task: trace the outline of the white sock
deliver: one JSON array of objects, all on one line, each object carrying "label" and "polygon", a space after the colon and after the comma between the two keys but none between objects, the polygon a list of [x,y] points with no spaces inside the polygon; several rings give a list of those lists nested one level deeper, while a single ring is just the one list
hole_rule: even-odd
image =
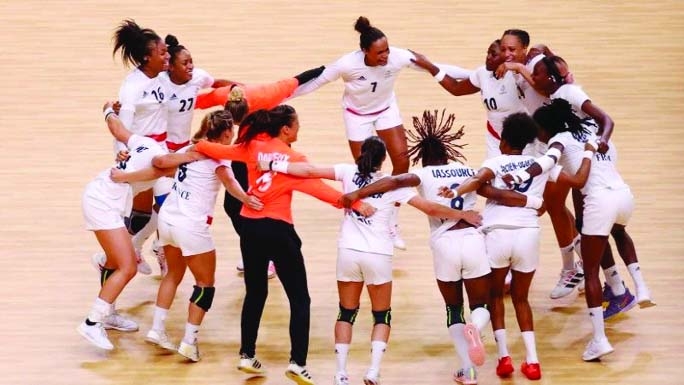
[{"label": "white sock", "polygon": [[561,255],[562,259],[563,270],[573,270],[575,267],[573,249],[574,251],[574,241],[568,245],[560,248]]},{"label": "white sock", "polygon": [[603,270],[606,282],[611,289],[613,294],[617,296],[621,295],[625,293],[625,287],[617,269],[615,264],[611,267]]},{"label": "white sock", "polygon": [[168,309],[164,309],[158,306],[154,306],[154,312],[152,329],[159,331],[165,331],[165,322],[168,313]]},{"label": "white sock", "polygon": [[510,355],[507,349],[506,342],[506,330],[504,329],[499,329],[494,331],[495,340],[497,345],[499,358],[505,357]]},{"label": "white sock", "polygon": [[156,211],[152,210],[151,214],[150,219],[146,225],[137,233],[132,237],[133,246],[135,250],[141,250],[145,242],[157,229],[157,221],[158,215]]},{"label": "white sock", "polygon": [[471,312],[471,322],[476,326],[479,331],[482,331],[490,321],[490,312],[486,308],[482,307],[478,307]]},{"label": "white sock", "polygon": [[369,370],[379,374],[380,365],[383,355],[386,351],[387,343],[382,341],[371,341],[371,362]]},{"label": "white sock", "polygon": [[534,331],[523,331],[522,334],[523,341],[527,352],[526,359],[527,364],[535,363],[539,363],[537,355],[535,338]]},{"label": "white sock", "polygon": [[580,260],[582,259],[581,250],[581,234],[579,234],[574,238],[573,243],[573,248],[575,253],[576,253]]},{"label": "white sock", "polygon": [[98,297],[97,297],[95,301],[87,318],[92,322],[103,322],[104,318],[111,313],[111,306],[113,305]]},{"label": "white sock", "polygon": [[346,344],[336,343],[335,346],[335,350],[337,365],[337,373],[344,374],[346,375],[347,373],[346,367],[348,354],[350,345]]},{"label": "white sock", "polygon": [[641,273],[639,263],[635,262],[627,266],[628,269],[636,287],[637,292],[648,288],[645,282]]},{"label": "white sock", "polygon": [[394,205],[396,206],[393,206],[392,216],[391,217],[390,224],[391,226],[395,226],[398,225],[398,221],[399,211],[400,206]]},{"label": "white sock", "polygon": [[457,323],[450,326],[448,330],[456,351],[461,361],[461,367],[465,368],[469,368],[473,366],[468,354],[468,345],[466,341],[463,333],[465,325],[461,323]]},{"label": "white sock", "polygon": [[600,307],[589,308],[590,319],[592,323],[593,331],[594,340],[598,340],[606,338],[604,326],[603,308],[599,306]]},{"label": "white sock", "polygon": [[190,323],[186,323],[185,330],[185,334],[182,341],[188,344],[195,344],[197,340],[197,337],[199,329],[199,325],[194,325]]}]

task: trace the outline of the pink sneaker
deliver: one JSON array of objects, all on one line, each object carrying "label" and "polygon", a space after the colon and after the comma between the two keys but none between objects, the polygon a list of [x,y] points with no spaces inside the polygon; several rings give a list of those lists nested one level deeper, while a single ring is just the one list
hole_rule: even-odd
[{"label": "pink sneaker", "polygon": [[469,323],[465,325],[463,333],[468,344],[468,353],[469,357],[473,363],[477,366],[482,366],[485,361],[485,355],[486,355],[479,331],[475,325]]}]

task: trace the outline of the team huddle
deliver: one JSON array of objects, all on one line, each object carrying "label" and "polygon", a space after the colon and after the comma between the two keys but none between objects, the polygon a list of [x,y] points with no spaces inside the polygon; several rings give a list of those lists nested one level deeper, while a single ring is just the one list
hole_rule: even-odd
[{"label": "team huddle", "polygon": [[[362,382],[367,385],[379,385],[381,363],[391,332],[392,262],[393,249],[406,249],[398,222],[399,206],[408,204],[427,214],[435,277],[445,304],[447,329],[460,362],[452,380],[464,384],[477,384],[477,369],[487,359],[481,337],[490,321],[497,346],[496,375],[509,378],[515,371],[506,340],[504,297],[509,290],[526,351],[519,370],[529,380],[539,380],[542,374],[535,341],[533,313],[527,296],[539,262],[540,214],[549,213],[561,254],[560,279],[549,295],[554,300],[578,290],[585,293],[593,333],[581,358],[591,362],[614,351],[604,331],[604,321],[639,304],[641,308],[655,306],[641,273],[634,245],[626,229],[634,207],[634,197],[616,168],[617,150],[611,139],[614,121],[575,83],[567,62],[543,45],[531,46],[528,32],[511,28],[488,47],[485,65],[471,71],[457,66],[435,63],[419,53],[389,45],[386,35],[360,16],[353,27],[360,33],[360,49],[345,55],[330,65],[316,67],[273,83],[249,84],[215,78],[194,65],[190,51],[169,34],[165,39],[127,19],[114,32],[114,51],[135,68],[122,83],[117,102],[106,102],[103,108],[105,123],[115,140],[116,162],[87,185],[81,204],[87,229],[94,233],[103,251],[92,258],[100,273],[101,289],[87,317],[76,330],[97,348],[114,349],[105,330],[138,331],[138,323],[116,312],[115,301],[136,273],[151,274],[152,270],[141,254],[144,242],[156,232],[153,246],[162,277],[146,342],[199,362],[198,334],[203,319],[212,306],[215,293],[216,250],[210,229],[220,188],[225,187],[224,207],[240,240],[241,260],[238,266],[245,281],[238,369],[252,375],[265,375],[264,365],[256,358],[256,341],[268,290],[268,279],[277,275],[290,301],[290,360],[285,375],[299,385],[315,384],[306,366],[309,345],[310,299],[301,241],[292,222],[291,204],[293,190],[305,193],[344,211],[339,234],[336,272],[340,309],[334,326],[336,363],[335,385],[348,385],[347,358],[364,285],[369,293],[374,324],[371,335],[371,361]],[[454,129],[455,115],[429,109],[413,119],[413,130],[405,130],[394,91],[395,80],[404,67],[431,74],[444,89],[456,96],[480,93],[486,113],[485,136],[487,158],[479,168],[469,167],[460,151],[464,128]],[[342,114],[351,155],[350,162],[326,166],[313,165],[291,145],[298,140],[299,113],[285,101],[308,94],[340,77],[344,82]],[[195,279],[183,338],[178,344],[167,335],[165,320],[187,268]],[[617,271],[608,239],[611,235],[635,285],[633,296]],[[190,134],[194,109],[222,107],[205,115],[197,134]],[[380,171],[388,153],[393,168],[391,177]],[[482,213],[474,211],[478,195],[487,198]],[[341,181],[341,192],[324,183],[322,179]],[[464,286],[471,317],[465,318]],[[573,211],[564,202],[572,190]],[[598,275],[601,267],[606,278],[603,288]]]}]

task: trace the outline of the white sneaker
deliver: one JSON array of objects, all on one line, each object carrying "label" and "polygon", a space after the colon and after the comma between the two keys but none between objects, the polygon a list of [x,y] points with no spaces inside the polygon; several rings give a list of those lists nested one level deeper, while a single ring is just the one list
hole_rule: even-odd
[{"label": "white sneaker", "polygon": [[152,250],[156,257],[160,270],[160,276],[163,277],[168,273],[168,267],[164,252],[163,246],[160,246],[158,240],[153,240]]},{"label": "white sneaker", "polygon": [[460,384],[469,385],[473,385],[477,384],[477,373],[474,367],[464,368],[458,370],[453,376],[454,381]]},{"label": "white sneaker", "polygon": [[91,263],[95,269],[99,272],[101,272],[104,267],[106,263],[106,254],[103,252],[95,252],[91,257]]},{"label": "white sneaker", "polygon": [[84,338],[97,347],[102,349],[109,350],[113,350],[114,348],[113,344],[109,340],[106,332],[102,324],[98,322],[93,325],[89,325],[84,321],[78,326],[77,330]]},{"label": "white sneaker", "polygon": [[178,353],[185,357],[194,362],[199,362],[200,358],[197,342],[193,344],[189,344],[183,341],[182,340],[178,349]]},{"label": "white sneaker", "polygon": [[390,235],[393,241],[394,247],[395,248],[401,250],[406,250],[407,248],[405,242],[402,238],[400,232],[399,226],[400,225],[396,224],[391,226],[390,231]]},{"label": "white sneaker", "polygon": [[115,311],[113,313],[104,317],[103,321],[103,325],[105,329],[113,329],[121,331],[130,332],[137,331],[139,328],[138,324],[134,321],[126,318]]},{"label": "white sneaker", "polygon": [[559,280],[556,285],[553,289],[550,294],[550,299],[556,299],[564,297],[572,293],[575,288],[579,286],[579,284],[584,282],[584,271],[577,267],[574,269],[561,271]]},{"label": "white sneaker", "polygon": [[582,357],[584,361],[590,361],[594,360],[611,353],[615,350],[614,349],[609,342],[607,338],[604,338],[600,340],[596,340],[592,338],[587,345]]},{"label": "white sneaker", "polygon": [[268,270],[268,279],[272,279],[276,277],[276,269],[273,262],[271,261],[269,261]]},{"label": "white sneaker", "polygon": [[262,365],[260,361],[254,357],[249,357],[245,354],[242,354],[237,368],[239,370],[246,373],[260,375],[266,372]]},{"label": "white sneaker", "polygon": [[379,379],[380,375],[378,371],[369,369],[363,379],[364,384],[367,385],[378,385],[380,384]]},{"label": "white sneaker", "polygon": [[650,292],[648,288],[639,289],[638,286],[636,291],[637,293],[637,302],[642,309],[651,307],[656,306],[656,304],[651,298]]},{"label": "white sneaker", "polygon": [[141,274],[145,275],[149,275],[153,272],[149,264],[147,263],[142,255],[140,250],[136,250],[135,253],[136,253],[137,265],[137,271]]},{"label": "white sneaker", "polygon": [[145,337],[145,341],[150,343],[155,344],[167,350],[176,351],[176,346],[170,339],[168,335],[165,331],[159,331],[154,329],[150,329]]},{"label": "white sneaker", "polygon": [[314,385],[314,382],[311,376],[305,367],[300,366],[295,363],[291,362],[288,366],[285,373],[286,377],[297,383],[299,385]]},{"label": "white sneaker", "polygon": [[349,380],[347,375],[343,373],[337,373],[334,377],[334,385],[349,385]]}]

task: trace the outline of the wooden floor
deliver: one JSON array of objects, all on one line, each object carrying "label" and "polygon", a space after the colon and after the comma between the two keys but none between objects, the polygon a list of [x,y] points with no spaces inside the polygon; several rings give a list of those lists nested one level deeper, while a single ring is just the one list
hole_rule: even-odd
[{"label": "wooden floor", "polygon": [[[0,42],[3,91],[0,95],[0,126],[4,140],[0,173],[0,218],[3,226],[0,241],[0,384],[284,384],[289,347],[287,324],[289,309],[278,280],[273,280],[258,342],[258,353],[270,372],[267,378],[249,380],[235,369],[239,344],[239,316],[244,288],[234,269],[239,255],[235,236],[225,216],[218,210],[214,230],[219,256],[216,299],[200,333],[203,361],[188,365],[176,355],[163,355],[142,341],[150,325],[158,278],[138,275],[118,300],[118,307],[141,324],[140,333],[109,333],[118,349],[110,354],[102,353],[82,339],[74,329],[87,313],[97,292],[97,276],[88,259],[99,248],[92,234],[84,230],[79,201],[85,184],[111,163],[112,147],[100,113],[103,101],[115,98],[126,71],[112,56],[111,33],[118,22],[129,17],[161,34],[173,33],[191,50],[197,65],[215,76],[249,82],[272,81],[333,60],[358,47],[358,34],[351,28],[357,16],[365,15],[387,34],[392,45],[414,49],[435,60],[473,68],[483,64],[487,45],[509,27],[529,30],[533,43],[547,43],[569,62],[577,80],[597,104],[616,120],[614,140],[620,150],[620,168],[638,202],[629,230],[636,243],[643,270],[658,306],[647,310],[635,309],[607,325],[607,334],[617,350],[600,363],[583,363],[580,356],[591,332],[583,297],[554,302],[547,297],[560,269],[559,254],[547,217],[543,219],[542,262],[531,293],[544,384],[680,384],[684,371],[679,354],[683,354],[682,304],[677,297],[684,291],[682,170],[684,81],[684,5],[678,1],[500,1],[467,2],[421,1],[221,1],[185,2],[120,0],[115,2],[10,0],[0,2]],[[396,253],[392,338],[382,366],[383,384],[449,384],[457,361],[446,330],[443,306],[433,278],[426,219],[411,208],[403,208],[400,221],[410,250]],[[294,207],[296,227],[303,240],[312,296],[311,346],[308,365],[318,384],[331,383],[335,365],[332,331],[337,309],[334,268],[337,228],[341,213],[306,196],[296,196]],[[484,114],[478,96],[451,98],[427,74],[406,70],[396,88],[405,123],[425,109],[448,108],[466,128],[467,155],[471,165],[479,167],[484,155]],[[299,110],[302,128],[296,147],[318,163],[350,162],[339,108],[341,81],[291,103]],[[517,370],[511,380],[499,380],[494,373],[496,351],[491,332],[485,334],[489,359],[479,373],[481,384],[525,384],[517,367],[524,358],[524,347],[508,307],[509,345]],[[368,338],[371,322],[368,301],[362,303],[349,365],[352,383],[359,384],[369,360]],[[186,277],[167,323],[173,337],[180,340],[192,281]],[[628,285],[634,287],[622,264],[618,264]]]}]

